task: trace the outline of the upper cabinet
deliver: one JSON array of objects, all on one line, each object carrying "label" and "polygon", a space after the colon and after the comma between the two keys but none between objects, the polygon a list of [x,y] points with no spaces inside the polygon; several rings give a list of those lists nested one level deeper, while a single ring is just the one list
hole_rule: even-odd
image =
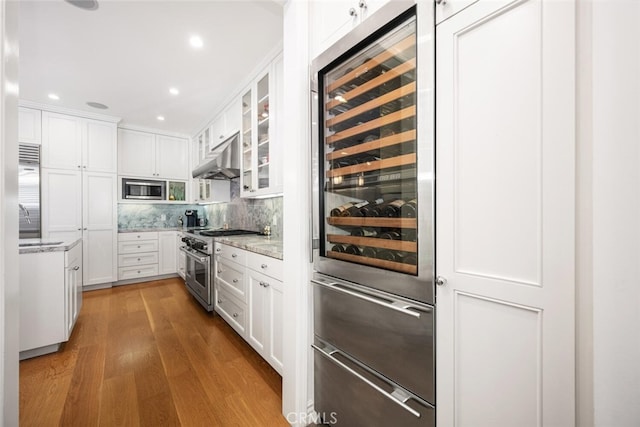
[{"label": "upper cabinet", "polygon": [[310,15],[312,20],[311,43],[311,57],[317,56],[332,45],[343,36],[373,14],[373,13],[390,0],[336,0],[334,1],[316,1],[310,3]]},{"label": "upper cabinet", "polygon": [[279,102],[282,98],[282,86],[283,64],[282,57],[278,57],[243,93],[241,97],[242,114],[241,119],[241,197],[254,197],[282,193],[282,169],[279,163],[282,157],[279,127],[283,121],[279,113],[280,109]]},{"label": "upper cabinet", "polygon": [[189,180],[189,144],[187,139],[121,128],[118,132],[118,175],[130,177],[149,177],[165,179]]},{"label": "upper cabinet", "polygon": [[197,135],[193,163],[194,168],[204,161],[211,150],[239,131],[241,118],[240,104],[240,100],[236,99],[227,106],[224,111],[215,118],[210,125],[205,128],[201,133]]},{"label": "upper cabinet", "polygon": [[41,144],[41,111],[29,108],[19,107],[19,124],[18,139],[20,143]]},{"label": "upper cabinet", "polygon": [[42,167],[75,170],[84,170],[96,172],[115,173],[117,164],[116,124],[112,123],[49,112],[44,111],[42,115]]}]

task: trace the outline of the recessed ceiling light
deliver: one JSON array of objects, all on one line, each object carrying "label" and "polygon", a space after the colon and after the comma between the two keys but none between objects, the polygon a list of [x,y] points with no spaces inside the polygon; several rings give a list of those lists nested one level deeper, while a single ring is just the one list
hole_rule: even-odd
[{"label": "recessed ceiling light", "polygon": [[169,92],[173,95],[177,95],[179,94],[179,90],[177,88],[173,87],[172,86],[169,90]]},{"label": "recessed ceiling light", "polygon": [[87,10],[97,10],[99,5],[97,0],[64,0],[66,1],[70,4],[82,9]]},{"label": "recessed ceiling light", "polygon": [[164,121],[165,119],[165,117],[163,116],[157,116],[157,120],[160,121]]},{"label": "recessed ceiling light", "polygon": [[193,35],[189,40],[190,45],[195,48],[202,48],[203,46],[203,42],[202,38],[196,35]]},{"label": "recessed ceiling light", "polygon": [[108,109],[108,106],[105,105],[101,103],[95,102],[87,102],[86,104],[94,108],[101,109]]},{"label": "recessed ceiling light", "polygon": [[58,95],[53,93],[49,93],[51,94],[48,94],[48,98],[54,100],[58,100],[60,99]]}]

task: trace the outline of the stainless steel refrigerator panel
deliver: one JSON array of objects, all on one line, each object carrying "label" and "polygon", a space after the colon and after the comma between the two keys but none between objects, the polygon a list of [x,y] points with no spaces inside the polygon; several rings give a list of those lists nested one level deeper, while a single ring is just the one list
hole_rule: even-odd
[{"label": "stainless steel refrigerator panel", "polygon": [[315,410],[329,425],[352,427],[392,426],[415,427],[435,427],[435,411],[433,406],[394,383],[386,379],[334,348],[316,340],[314,345],[315,395]]},{"label": "stainless steel refrigerator panel", "polygon": [[435,402],[434,379],[434,314],[433,307],[373,291],[357,285],[316,274],[312,280],[313,285],[315,336],[336,347],[429,402]]},{"label": "stainless steel refrigerator panel", "polygon": [[19,186],[19,238],[41,238],[40,190],[40,166],[39,162],[40,154],[40,148],[38,145],[26,144],[19,144],[19,174],[18,178]]}]

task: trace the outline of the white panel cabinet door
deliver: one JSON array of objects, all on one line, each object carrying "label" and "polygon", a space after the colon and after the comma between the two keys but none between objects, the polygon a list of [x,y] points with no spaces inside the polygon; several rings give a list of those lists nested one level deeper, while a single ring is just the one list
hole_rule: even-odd
[{"label": "white panel cabinet door", "polygon": [[42,166],[49,168],[72,169],[81,169],[82,165],[82,137],[83,119],[76,117],[59,114],[46,111],[42,113]]},{"label": "white panel cabinet door", "polygon": [[159,271],[158,269],[158,274],[175,274],[177,271],[177,267],[176,263],[177,259],[176,250],[176,231],[165,231],[158,233]]},{"label": "white panel cabinet door", "polygon": [[180,138],[172,137],[161,135],[156,135],[156,176],[168,179],[188,180],[189,176],[188,172],[189,158],[188,140]]},{"label": "white panel cabinet door", "polygon": [[82,179],[80,171],[42,168],[41,184],[42,218],[42,237],[60,238],[64,239],[71,238],[80,238],[82,234]]},{"label": "white panel cabinet door", "polygon": [[445,0],[436,6],[435,10],[435,14],[436,24],[438,24],[444,20],[454,15],[459,12],[465,8],[478,1],[479,0]]},{"label": "white panel cabinet door", "polygon": [[268,353],[266,357],[269,363],[273,366],[276,371],[282,375],[283,371],[283,351],[284,347],[283,342],[283,287],[282,282],[270,278],[266,281],[267,299],[267,324],[269,328],[269,338]]},{"label": "white panel cabinet door", "polygon": [[436,273],[441,279],[437,288],[437,426],[571,426],[575,424],[574,283],[575,174],[574,113],[574,4],[570,1],[479,1],[439,24],[436,30],[436,107],[437,221]]},{"label": "white panel cabinet door", "polygon": [[115,123],[106,122],[94,120],[85,120],[85,132],[83,146],[83,169],[96,172],[102,172],[117,173],[117,127]]},{"label": "white panel cabinet door", "polygon": [[41,111],[23,107],[19,107],[19,124],[18,139],[20,143],[41,144]]},{"label": "white panel cabinet door", "polygon": [[153,134],[125,129],[118,129],[118,174],[127,177],[152,177],[156,176],[155,165],[155,135]]},{"label": "white panel cabinet door", "polygon": [[83,242],[84,264],[84,285],[88,286],[117,281],[117,185],[116,175],[108,173],[86,172],[83,175]]},{"label": "white panel cabinet door", "polygon": [[268,334],[269,328],[265,321],[267,314],[267,292],[264,285],[267,278],[263,277],[262,275],[251,270],[248,270],[249,286],[249,310],[248,339],[250,344],[264,357],[268,343]]}]

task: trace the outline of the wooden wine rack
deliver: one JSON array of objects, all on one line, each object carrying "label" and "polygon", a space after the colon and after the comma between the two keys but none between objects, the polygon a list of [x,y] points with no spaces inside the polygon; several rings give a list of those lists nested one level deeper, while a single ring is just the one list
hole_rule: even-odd
[{"label": "wooden wine rack", "polygon": [[416,133],[415,128],[398,134],[393,135],[369,142],[363,143],[357,145],[342,149],[326,154],[326,159],[329,161],[357,154],[389,147],[406,142],[412,141],[416,139]]},{"label": "wooden wine rack", "polygon": [[377,129],[386,125],[389,125],[404,119],[414,117],[416,114],[416,109],[415,105],[414,105],[381,117],[350,128],[327,137],[325,142],[328,144],[333,144],[337,142],[353,136]]},{"label": "wooden wine rack", "polygon": [[376,227],[399,228],[404,228],[417,229],[417,218],[400,218],[378,217],[327,217],[327,223],[331,225],[338,226],[365,227]]},{"label": "wooden wine rack", "polygon": [[398,240],[394,240],[383,238],[377,238],[357,236],[333,234],[327,234],[327,240],[332,243],[351,244],[358,246],[365,246],[377,248],[417,253],[417,243],[415,242]]},{"label": "wooden wine rack", "polygon": [[342,176],[346,175],[379,170],[394,167],[411,165],[415,165],[416,161],[416,153],[407,154],[380,160],[372,161],[360,164],[337,168],[327,171],[326,174],[327,178],[331,178],[337,176]]},{"label": "wooden wine rack", "polygon": [[375,258],[371,258],[339,252],[331,251],[327,251],[327,256],[331,258],[358,263],[386,269],[404,273],[416,275],[417,273],[417,267],[416,265],[400,263],[399,262],[383,260]]}]

